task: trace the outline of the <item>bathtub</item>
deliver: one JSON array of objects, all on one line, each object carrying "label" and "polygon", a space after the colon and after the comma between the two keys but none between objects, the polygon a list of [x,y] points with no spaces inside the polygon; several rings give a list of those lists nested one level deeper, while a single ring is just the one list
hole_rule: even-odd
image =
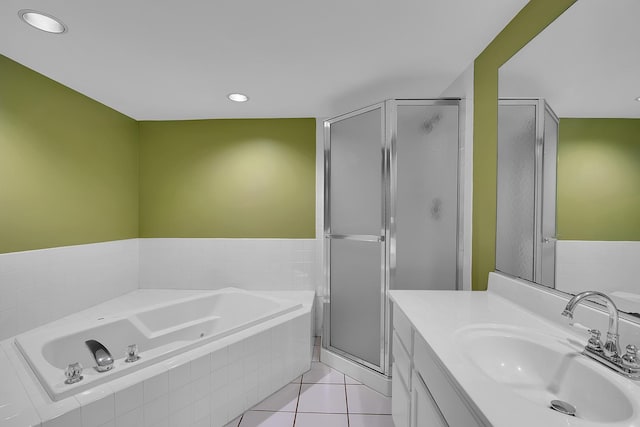
[{"label": "bathtub", "polygon": [[[300,309],[302,305],[296,301],[233,288],[226,288],[215,291],[204,291],[184,294],[179,292],[171,296],[170,300],[158,301],[136,307],[128,307],[124,303],[121,311],[108,310],[104,312],[97,310],[89,311],[82,321],[68,322],[41,327],[16,337],[14,341],[16,347],[49,397],[55,402],[70,397],[158,363],[164,360],[233,335]],[[97,340],[109,350],[114,360],[114,368],[106,372],[99,372],[94,368],[96,363],[85,343],[86,340]],[[65,368],[76,361],[83,365],[83,380],[73,384],[66,384]],[[137,344],[140,359],[132,363],[125,363],[127,346]]]}]

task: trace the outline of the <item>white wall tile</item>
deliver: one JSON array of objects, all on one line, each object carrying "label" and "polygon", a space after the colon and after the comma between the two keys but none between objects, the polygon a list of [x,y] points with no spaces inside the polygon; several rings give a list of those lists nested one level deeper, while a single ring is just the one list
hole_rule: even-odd
[{"label": "white wall tile", "polygon": [[188,406],[181,409],[170,413],[169,422],[169,427],[182,427],[191,426],[193,422],[193,410],[192,406]]},{"label": "white wall tile", "polygon": [[177,390],[187,384],[191,381],[190,367],[190,363],[182,363],[169,369],[168,374],[168,379],[169,391]]},{"label": "white wall tile", "polygon": [[152,239],[140,239],[140,288],[205,289],[216,289],[231,286],[255,290],[317,290],[317,244],[315,239],[227,239],[205,238],[154,238]]},{"label": "white wall tile", "polygon": [[150,427],[158,424],[164,421],[168,421],[169,413],[169,399],[167,394],[164,394],[152,401],[145,404],[143,408],[144,412],[144,422],[146,427]]},{"label": "white wall tile", "polygon": [[580,241],[558,240],[556,248],[556,288],[565,292],[576,293],[585,290],[598,290],[606,293],[621,291],[640,294],[638,290],[638,279],[640,275],[640,242],[634,241]]},{"label": "white wall tile", "polygon": [[138,289],[138,239],[98,243],[12,253],[0,254],[0,293],[3,297],[0,302],[0,340],[9,337],[131,291]]},{"label": "white wall tile", "polygon": [[194,422],[209,417],[211,411],[210,406],[210,398],[208,394],[204,398],[194,399],[194,403],[192,406],[193,416]]},{"label": "white wall tile", "polygon": [[209,378],[208,377],[211,371],[211,358],[210,354],[208,354],[191,361],[190,373],[191,381],[195,381],[205,377]]},{"label": "white wall tile", "polygon": [[115,407],[114,394],[108,386],[99,386],[79,394],[75,396],[81,406],[82,427],[99,427],[115,418]]},{"label": "white wall tile", "polygon": [[143,384],[141,381],[140,383],[134,384],[127,388],[115,392],[115,413],[116,417],[124,414],[142,406],[144,401],[143,398]]},{"label": "white wall tile", "polygon": [[76,408],[75,410],[68,412],[57,417],[46,421],[41,425],[44,427],[82,427],[82,421],[80,408]]},{"label": "white wall tile", "polygon": [[141,406],[126,413],[122,414],[116,418],[116,427],[137,427],[144,426],[144,416],[143,407]]},{"label": "white wall tile", "polygon": [[169,412],[172,414],[186,407],[193,403],[193,385],[190,383],[174,390],[170,390],[169,395]]},{"label": "white wall tile", "polygon": [[167,394],[169,390],[168,381],[168,374],[166,371],[144,381],[143,386],[143,393],[144,403],[147,404],[147,403],[155,400],[163,395]]}]

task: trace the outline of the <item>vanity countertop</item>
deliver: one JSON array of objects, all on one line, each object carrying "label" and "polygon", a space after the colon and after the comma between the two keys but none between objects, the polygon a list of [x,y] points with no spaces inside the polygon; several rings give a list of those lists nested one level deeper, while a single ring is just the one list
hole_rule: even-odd
[{"label": "vanity countertop", "polygon": [[[410,321],[416,332],[422,336],[439,361],[441,366],[460,393],[474,404],[486,420],[495,427],[585,426],[640,426],[640,384],[610,371],[605,367],[579,354],[586,343],[586,337],[578,331],[574,331],[526,309],[495,292],[393,290],[390,294],[395,307],[401,309]],[[541,404],[535,404],[489,377],[470,360],[474,357],[471,349],[460,346],[459,335],[479,325],[499,326],[543,334],[563,340],[565,345],[574,346],[576,357],[584,357],[589,369],[596,370],[598,375],[602,375],[631,398],[633,415],[629,418],[612,423],[587,420],[558,413]],[[562,318],[558,310],[558,322]]]}]

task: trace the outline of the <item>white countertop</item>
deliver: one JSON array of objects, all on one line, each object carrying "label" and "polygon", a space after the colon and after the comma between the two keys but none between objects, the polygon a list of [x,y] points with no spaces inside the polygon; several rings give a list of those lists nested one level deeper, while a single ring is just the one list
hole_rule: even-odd
[{"label": "white countertop", "polygon": [[488,377],[468,360],[469,354],[465,354],[469,349],[461,348],[456,339],[459,330],[480,324],[498,324],[538,331],[565,338],[580,352],[586,342],[586,338],[527,310],[494,292],[444,291],[408,291],[396,290],[389,292],[396,309],[400,308],[412,323],[415,329],[425,340],[439,359],[450,377],[479,409],[484,417],[495,427],[600,426],[604,425],[620,427],[640,426],[640,384],[612,372],[592,360],[593,369],[599,370],[619,387],[634,396],[634,410],[633,421],[604,424],[563,415],[540,405],[536,405]]}]

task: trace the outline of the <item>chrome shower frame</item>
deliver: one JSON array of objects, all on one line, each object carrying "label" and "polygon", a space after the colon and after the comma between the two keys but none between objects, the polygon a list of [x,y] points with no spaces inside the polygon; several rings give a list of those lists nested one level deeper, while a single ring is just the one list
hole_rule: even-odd
[{"label": "chrome shower frame", "polygon": [[[329,119],[324,121],[324,257],[323,337],[322,344],[324,348],[387,377],[391,376],[391,306],[388,296],[388,291],[394,288],[396,269],[396,228],[397,182],[397,106],[417,106],[454,105],[458,107],[458,125],[457,198],[458,202],[457,217],[457,250],[455,290],[462,289],[463,244],[463,207],[464,201],[463,188],[464,176],[463,121],[461,117],[461,100],[457,98],[444,98],[442,99],[398,99],[388,100]],[[331,233],[330,200],[331,189],[330,168],[331,143],[330,138],[332,124],[377,109],[382,109],[380,148],[382,152],[381,177],[381,220],[380,235],[337,235]],[[333,239],[343,239],[374,242],[381,242],[381,280],[380,287],[381,299],[380,344],[380,365],[375,365],[332,346],[330,341],[331,333],[331,315],[330,311],[331,297],[331,246],[329,242]]]}]

